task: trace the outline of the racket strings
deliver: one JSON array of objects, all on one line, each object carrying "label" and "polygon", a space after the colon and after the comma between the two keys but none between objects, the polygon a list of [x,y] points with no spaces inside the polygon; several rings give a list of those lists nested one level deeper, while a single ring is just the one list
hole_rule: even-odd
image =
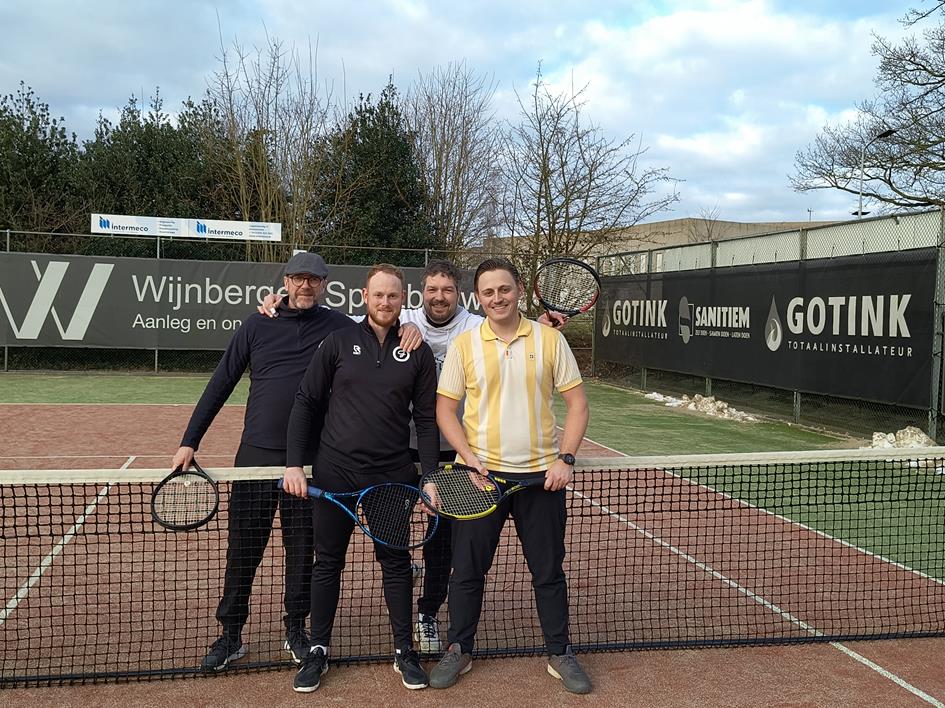
[{"label": "racket strings", "polygon": [[155,493],[153,500],[153,511],[168,524],[180,526],[196,523],[208,517],[215,511],[217,503],[216,490],[212,482],[198,474],[183,474],[167,480]]},{"label": "racket strings", "polygon": [[419,490],[406,484],[389,484],[371,488],[361,495],[359,502],[360,517],[362,525],[373,538],[392,546],[402,548],[411,548],[419,546],[426,542],[435,530],[435,524],[430,524],[430,517],[421,509]]},{"label": "racket strings", "polygon": [[560,308],[564,310],[578,310],[583,307],[594,298],[599,288],[598,282],[592,273],[586,268],[578,264],[564,263],[554,263],[541,268],[538,274],[537,283],[538,296],[549,306]]},{"label": "racket strings", "polygon": [[423,493],[428,502],[438,512],[451,517],[471,517],[484,514],[496,506],[501,496],[500,490],[493,485],[489,490],[482,489],[474,483],[469,474],[479,474],[468,468],[447,467],[439,469],[430,473],[424,478]]}]

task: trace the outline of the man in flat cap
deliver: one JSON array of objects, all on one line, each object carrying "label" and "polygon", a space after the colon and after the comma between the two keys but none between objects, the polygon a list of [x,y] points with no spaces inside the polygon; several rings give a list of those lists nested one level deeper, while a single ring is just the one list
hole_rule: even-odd
[{"label": "man in flat cap", "polygon": [[[189,466],[204,434],[246,370],[250,369],[250,385],[240,445],[235,458],[236,467],[270,466],[284,469],[286,462],[286,435],[289,416],[303,375],[321,341],[332,331],[356,325],[349,317],[318,304],[327,284],[328,268],[320,255],[299,251],[286,264],[283,282],[287,294],[277,304],[278,317],[272,318],[256,313],[248,316],[234,335],[193,412],[171,466]],[[313,541],[311,502],[280,491],[275,480],[234,482],[229,503],[229,520],[224,590],[215,615],[222,628],[221,636],[210,648],[200,667],[206,671],[219,671],[248,651],[240,635],[249,613],[249,599],[255,574],[269,540],[275,510],[280,507],[282,540],[285,551],[285,648],[298,664],[309,652],[309,639],[304,626],[309,612]]]}]

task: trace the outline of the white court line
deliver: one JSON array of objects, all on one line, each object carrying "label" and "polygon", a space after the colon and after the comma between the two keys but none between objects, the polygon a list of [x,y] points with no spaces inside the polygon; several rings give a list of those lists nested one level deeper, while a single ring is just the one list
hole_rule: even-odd
[{"label": "white court line", "polygon": [[[698,483],[682,475],[662,469],[653,469],[665,475],[670,476],[685,482],[692,486],[700,488],[747,508],[769,515],[787,524],[791,525],[867,556],[874,558],[894,567],[915,575],[927,581],[941,585],[945,585],[945,580],[934,577],[901,563],[837,537],[798,521],[753,504],[704,484]],[[621,455],[619,451],[585,437],[590,442],[602,448]]]},{"label": "white court line", "polygon": [[[641,534],[648,539],[672,552],[718,580],[799,627],[813,636],[823,636],[823,633],[788,612],[678,548],[589,497],[572,489],[573,493]],[[922,700],[938,708],[945,708],[945,704],[892,672],[839,642],[829,642],[830,646],[896,684]],[[916,574],[924,578],[941,583],[938,579],[932,578],[922,573],[833,537],[794,521],[734,498],[703,485],[694,485],[699,486],[738,502],[744,503],[747,507],[768,513],[786,522],[800,526],[812,532]],[[624,455],[619,451],[585,437],[587,441],[618,454]],[[686,478],[673,475],[680,479]]]},{"label": "white court line", "polygon": [[[17,607],[27,596],[30,590],[40,579],[56,558],[73,538],[89,516],[94,513],[98,504],[108,493],[113,483],[107,483],[98,493],[94,501],[90,502],[82,514],[77,518],[75,522],[34,570],[27,581],[22,584],[15,595],[7,601],[5,608],[0,613],[0,626],[4,623]],[[136,457],[128,457],[126,462],[120,469],[125,470],[132,464]]]}]

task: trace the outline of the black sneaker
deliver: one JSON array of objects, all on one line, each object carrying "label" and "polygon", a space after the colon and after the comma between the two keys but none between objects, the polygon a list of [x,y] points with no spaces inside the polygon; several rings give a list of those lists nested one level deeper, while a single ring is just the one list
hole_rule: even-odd
[{"label": "black sneaker", "polygon": [[288,652],[296,664],[301,664],[305,656],[310,652],[311,646],[309,637],[303,626],[293,627],[287,630],[284,646],[284,650]]},{"label": "black sneaker", "polygon": [[298,692],[313,692],[319,688],[321,676],[327,672],[329,668],[328,659],[324,647],[320,646],[311,647],[309,653],[302,658],[301,666],[297,673],[293,683],[294,690]]},{"label": "black sneaker", "polygon": [[427,687],[428,683],[428,678],[426,673],[420,664],[419,654],[415,650],[412,649],[404,651],[398,649],[395,653],[394,662],[394,670],[401,675],[402,679],[403,685],[409,689],[422,689]]},{"label": "black sneaker", "polygon": [[206,671],[219,671],[225,669],[229,662],[240,658],[246,654],[248,648],[242,642],[240,638],[234,638],[224,635],[213,644],[201,663],[201,670]]}]

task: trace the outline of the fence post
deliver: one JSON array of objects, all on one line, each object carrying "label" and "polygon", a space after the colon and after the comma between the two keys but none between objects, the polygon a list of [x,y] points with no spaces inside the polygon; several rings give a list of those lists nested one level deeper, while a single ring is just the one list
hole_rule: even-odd
[{"label": "fence post", "polygon": [[940,209],[938,231],[936,242],[936,267],[935,286],[933,304],[933,322],[931,375],[929,404],[927,426],[927,434],[934,440],[937,434],[937,423],[938,413],[941,403],[941,379],[943,360],[942,352],[943,346],[943,317],[945,317],[945,209]]},{"label": "fence post", "polygon": [[647,367],[641,367],[641,388],[645,393],[647,386]]},{"label": "fence post", "polygon": [[[157,374],[159,370],[159,349],[155,347],[154,352],[154,373]],[[160,250],[161,239],[159,234],[156,239],[156,259],[160,260],[161,256],[161,248]]]},{"label": "fence post", "polygon": [[793,410],[792,419],[795,424],[799,424],[801,420],[801,395],[799,391],[795,390],[793,392]]},{"label": "fence post", "polygon": [[[3,371],[6,372],[8,371],[8,347],[6,344],[4,347],[3,367]],[[6,233],[6,252],[9,253],[10,251],[10,229],[8,228],[5,233]]]},{"label": "fence post", "polygon": [[712,397],[712,378],[707,376],[705,379],[705,397]]}]

